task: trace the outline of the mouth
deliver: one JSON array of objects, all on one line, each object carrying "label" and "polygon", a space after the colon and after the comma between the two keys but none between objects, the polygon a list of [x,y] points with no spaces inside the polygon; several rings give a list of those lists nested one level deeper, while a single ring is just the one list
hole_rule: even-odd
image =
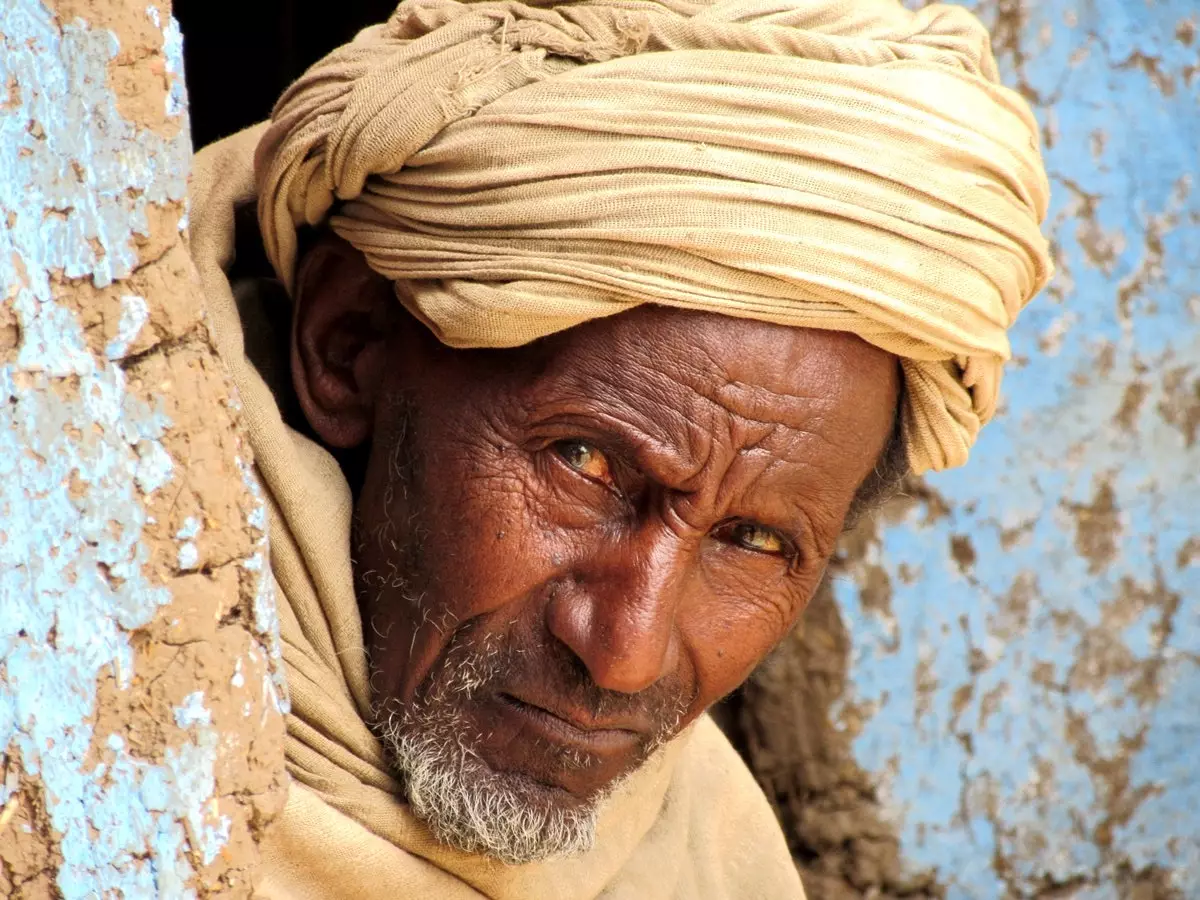
[{"label": "mouth", "polygon": [[551,743],[577,746],[593,753],[608,755],[630,750],[640,743],[643,734],[639,731],[609,723],[597,722],[583,715],[574,715],[565,711],[556,712],[504,692],[495,695],[498,704],[505,714],[518,720],[521,725]]}]

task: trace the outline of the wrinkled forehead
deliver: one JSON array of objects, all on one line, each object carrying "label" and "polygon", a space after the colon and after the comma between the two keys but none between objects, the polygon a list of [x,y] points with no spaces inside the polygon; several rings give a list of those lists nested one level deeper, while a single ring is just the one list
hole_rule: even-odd
[{"label": "wrinkled forehead", "polygon": [[529,381],[529,394],[537,403],[584,402],[621,409],[657,432],[674,420],[697,426],[728,427],[723,418],[802,431],[829,430],[857,443],[888,435],[895,415],[900,379],[897,358],[851,334],[778,325],[710,313],[646,305],[608,318],[593,321],[538,342],[536,374]]}]

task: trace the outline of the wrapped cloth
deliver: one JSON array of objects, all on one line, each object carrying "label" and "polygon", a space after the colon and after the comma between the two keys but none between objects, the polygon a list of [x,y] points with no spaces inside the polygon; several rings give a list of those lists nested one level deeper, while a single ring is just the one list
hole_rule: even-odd
[{"label": "wrapped cloth", "polygon": [[298,228],[324,223],[364,253],[371,268],[394,281],[399,299],[451,346],[513,346],[645,302],[794,325],[852,332],[901,358],[906,388],[902,422],[911,465],[917,472],[960,465],[996,406],[1011,324],[1052,273],[1040,225],[1049,201],[1036,124],[1024,100],[999,84],[986,30],[968,11],[939,4],[911,13],[894,0],[665,0],[589,0],[569,4],[408,0],[390,18],[312,67],[279,101],[256,158],[260,221],[268,254],[285,285],[294,277]]}]

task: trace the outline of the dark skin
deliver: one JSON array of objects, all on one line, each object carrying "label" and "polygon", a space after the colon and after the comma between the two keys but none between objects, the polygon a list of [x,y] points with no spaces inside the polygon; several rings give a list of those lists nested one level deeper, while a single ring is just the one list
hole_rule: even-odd
[{"label": "dark skin", "polygon": [[792,628],[819,584],[853,499],[891,434],[901,384],[896,358],[854,336],[649,306],[593,322],[517,349],[464,351],[446,348],[400,306],[392,289],[344,241],[325,235],[306,255],[299,273],[292,359],[293,379],[305,416],[330,448],[371,448],[355,509],[364,539],[354,559],[378,705],[401,710],[436,682],[452,645],[500,647],[505,663],[501,680],[456,703],[488,767],[526,779],[555,804],[583,803],[642,762],[657,732],[682,728],[739,685]]}]

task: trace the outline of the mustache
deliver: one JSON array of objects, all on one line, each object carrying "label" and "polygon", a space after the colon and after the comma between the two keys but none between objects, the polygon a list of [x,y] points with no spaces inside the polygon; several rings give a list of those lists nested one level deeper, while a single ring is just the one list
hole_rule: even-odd
[{"label": "mustache", "polygon": [[441,665],[427,677],[416,693],[416,701],[424,707],[452,697],[502,692],[553,699],[566,706],[583,711],[597,720],[628,719],[653,723],[653,732],[645,737],[655,747],[673,736],[678,724],[696,699],[696,690],[685,690],[682,679],[673,674],[665,676],[644,690],[633,694],[605,689],[596,684],[582,661],[555,639],[523,642],[514,634],[475,636],[469,624],[453,637]]}]

